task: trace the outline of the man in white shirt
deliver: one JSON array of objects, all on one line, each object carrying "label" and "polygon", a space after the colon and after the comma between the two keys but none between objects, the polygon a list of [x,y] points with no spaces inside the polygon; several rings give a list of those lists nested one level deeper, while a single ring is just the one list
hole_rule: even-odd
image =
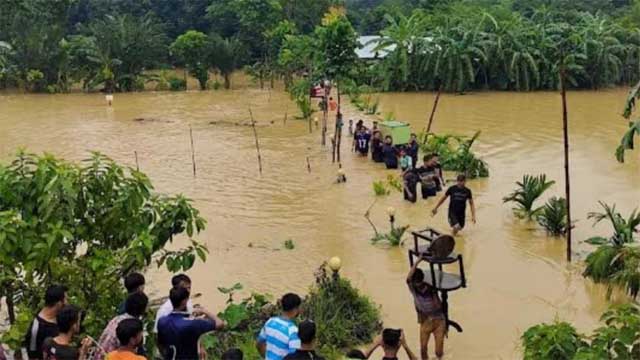
[{"label": "man in white shirt", "polygon": [[[154,327],[154,332],[157,333],[157,328],[159,319],[170,314],[174,310],[170,299],[167,299],[157,311],[156,316]],[[179,274],[172,277],[172,287],[175,288],[181,287],[187,289],[191,294],[191,279],[187,275],[183,274]],[[193,313],[194,309],[191,299],[189,299],[187,303],[187,312]]]}]

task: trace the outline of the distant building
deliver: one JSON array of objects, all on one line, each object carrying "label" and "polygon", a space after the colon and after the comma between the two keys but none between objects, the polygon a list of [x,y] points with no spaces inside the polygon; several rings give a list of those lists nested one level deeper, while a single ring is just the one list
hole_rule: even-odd
[{"label": "distant building", "polygon": [[354,49],[359,59],[366,60],[372,60],[385,58],[387,55],[395,50],[396,45],[391,45],[376,51],[376,47],[378,46],[378,42],[384,37],[380,36],[372,35],[374,36],[359,36],[357,40],[358,44],[358,48]]}]

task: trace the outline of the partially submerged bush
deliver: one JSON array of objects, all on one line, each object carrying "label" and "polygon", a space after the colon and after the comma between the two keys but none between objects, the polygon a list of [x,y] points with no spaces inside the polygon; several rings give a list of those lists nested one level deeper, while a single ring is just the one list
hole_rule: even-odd
[{"label": "partially submerged bush", "polygon": [[489,177],[488,165],[474,154],[471,149],[475,141],[480,135],[480,130],[470,138],[454,135],[438,135],[431,133],[425,134],[421,134],[421,151],[424,153],[437,153],[440,159],[440,163],[443,169],[447,171],[454,171],[458,173],[464,173],[468,178]]},{"label": "partially submerged bush", "polygon": [[518,188],[508,196],[503,198],[504,203],[512,202],[516,204],[513,211],[516,216],[520,218],[525,218],[529,220],[535,219],[542,210],[544,206],[534,207],[535,201],[548,189],[556,182],[552,180],[548,181],[547,182],[545,173],[534,177],[528,174],[523,176],[522,181],[515,182]]},{"label": "partially submerged bush", "polygon": [[541,324],[531,327],[523,334],[522,339],[525,360],[589,360],[612,359],[640,359],[640,310],[636,304],[627,304],[612,307],[602,315],[601,320],[605,325],[595,330],[592,336],[588,337],[578,333],[572,325],[565,322],[556,322],[552,324]]},{"label": "partially submerged bush", "polygon": [[556,322],[552,324],[542,324],[536,325],[530,328],[523,334],[522,338],[524,349],[524,360],[572,360],[580,348],[588,345],[583,338],[570,323],[562,322]]},{"label": "partially submerged bush", "polygon": [[328,275],[323,265],[316,273],[316,283],[303,303],[303,312],[302,317],[313,320],[318,328],[318,344],[336,349],[344,349],[370,343],[375,335],[381,330],[382,326],[379,308],[367,297],[354,288],[348,280],[340,277]]},{"label": "partially submerged bush", "polygon": [[560,236],[565,234],[568,228],[567,223],[567,213],[566,200],[561,197],[551,197],[538,213],[537,221],[547,232],[549,234],[553,236]]},{"label": "partially submerged bush", "polygon": [[372,243],[376,244],[382,242],[389,244],[391,246],[399,246],[403,243],[402,238],[404,234],[409,227],[407,224],[406,226],[394,227],[386,234],[378,233],[371,239]]}]

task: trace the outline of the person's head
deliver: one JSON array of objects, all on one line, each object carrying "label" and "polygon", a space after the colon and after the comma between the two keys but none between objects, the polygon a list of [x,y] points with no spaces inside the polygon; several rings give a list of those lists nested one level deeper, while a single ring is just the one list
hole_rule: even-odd
[{"label": "person's head", "polygon": [[170,290],[169,298],[175,311],[185,311],[187,308],[187,304],[189,297],[189,292],[186,288],[180,287],[175,287]]},{"label": "person's head", "polygon": [[331,101],[333,101],[333,98],[331,97],[328,99]]},{"label": "person's head", "polygon": [[385,351],[397,351],[400,346],[400,341],[402,333],[402,329],[392,329],[386,328],[388,329],[384,329],[382,333],[383,347]]},{"label": "person's head", "polygon": [[432,154],[434,163],[436,163],[436,165],[439,161],[439,157],[438,153],[434,153]]},{"label": "person's head", "polygon": [[417,135],[415,133],[411,133],[410,137],[410,141],[413,142],[417,141]]},{"label": "person's head", "polygon": [[458,187],[459,186],[465,186],[466,180],[466,176],[463,174],[459,174],[456,179]]},{"label": "person's head", "polygon": [[299,324],[298,329],[298,335],[302,344],[308,346],[313,345],[316,338],[316,325],[313,321],[305,320]]},{"label": "person's head", "polygon": [[173,276],[171,281],[172,283],[172,287],[181,287],[187,289],[190,293],[191,289],[191,279],[185,274],[179,274],[174,276]]},{"label": "person's head", "polygon": [[404,147],[400,149],[400,154],[401,156],[405,156],[407,153]]},{"label": "person's head", "polygon": [[353,119],[349,119],[349,124],[352,125],[353,123]]},{"label": "person's head", "polygon": [[221,359],[222,360],[243,360],[243,353],[240,349],[236,348],[231,348],[223,353]]},{"label": "person's head", "polygon": [[290,318],[294,318],[298,316],[300,311],[301,299],[298,295],[291,293],[287,293],[282,297],[281,302],[282,309],[285,314]]},{"label": "person's head", "polygon": [[346,354],[346,358],[351,359],[360,359],[365,360],[367,359],[365,354],[360,350],[356,349],[352,349]]},{"label": "person's head", "polygon": [[61,333],[68,334],[72,335],[80,332],[80,312],[75,306],[71,305],[64,305],[58,313],[57,312],[56,319],[58,329]]},{"label": "person's head", "polygon": [[148,303],[148,297],[144,293],[138,292],[130,294],[127,298],[125,302],[125,312],[130,315],[134,317],[139,318],[143,316],[146,312],[147,307]]},{"label": "person's head", "polygon": [[124,319],[119,322],[116,329],[116,335],[122,347],[136,348],[142,343],[143,339],[143,325],[141,320],[129,318],[130,319]]},{"label": "person's head", "polygon": [[127,275],[124,280],[124,285],[127,290],[129,294],[136,292],[143,292],[145,284],[145,279],[143,275],[137,272],[134,272]]},{"label": "person's head", "polygon": [[45,307],[52,309],[56,311],[60,311],[66,304],[66,297],[67,287],[62,285],[53,285],[48,287],[45,293]]},{"label": "person's head", "polygon": [[423,157],[424,165],[427,166],[431,165],[433,161],[433,156],[432,154],[428,154]]},{"label": "person's head", "polygon": [[384,140],[386,144],[387,144],[391,145],[393,142],[393,140],[391,136],[387,135]]},{"label": "person's head", "polygon": [[[381,133],[378,131],[374,131],[373,133],[373,137],[377,139],[380,139],[381,137]],[[374,124],[374,128],[375,130],[375,126]]]}]

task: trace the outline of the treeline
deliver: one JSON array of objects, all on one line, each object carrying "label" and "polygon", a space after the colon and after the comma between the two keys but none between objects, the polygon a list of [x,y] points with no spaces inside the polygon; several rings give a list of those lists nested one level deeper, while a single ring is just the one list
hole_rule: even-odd
[{"label": "treeline", "polygon": [[263,85],[281,78],[289,85],[295,77],[305,74],[321,77],[332,74],[318,74],[317,63],[320,56],[316,42],[322,20],[332,7],[346,7],[348,20],[359,35],[383,35],[374,45],[381,59],[359,61],[348,78],[383,91],[441,90],[461,92],[475,89],[520,90],[558,89],[560,70],[566,73],[569,87],[592,89],[636,82],[640,77],[640,0],[304,0],[5,0],[0,3],[0,88],[17,87],[32,91],[64,92],[79,83],[84,90],[129,91],[143,88],[146,82],[155,81],[158,88],[180,88],[185,83],[148,70],[182,67],[198,80],[202,89],[210,87],[209,75],[211,71],[219,72],[228,88],[230,72],[242,67]]}]

